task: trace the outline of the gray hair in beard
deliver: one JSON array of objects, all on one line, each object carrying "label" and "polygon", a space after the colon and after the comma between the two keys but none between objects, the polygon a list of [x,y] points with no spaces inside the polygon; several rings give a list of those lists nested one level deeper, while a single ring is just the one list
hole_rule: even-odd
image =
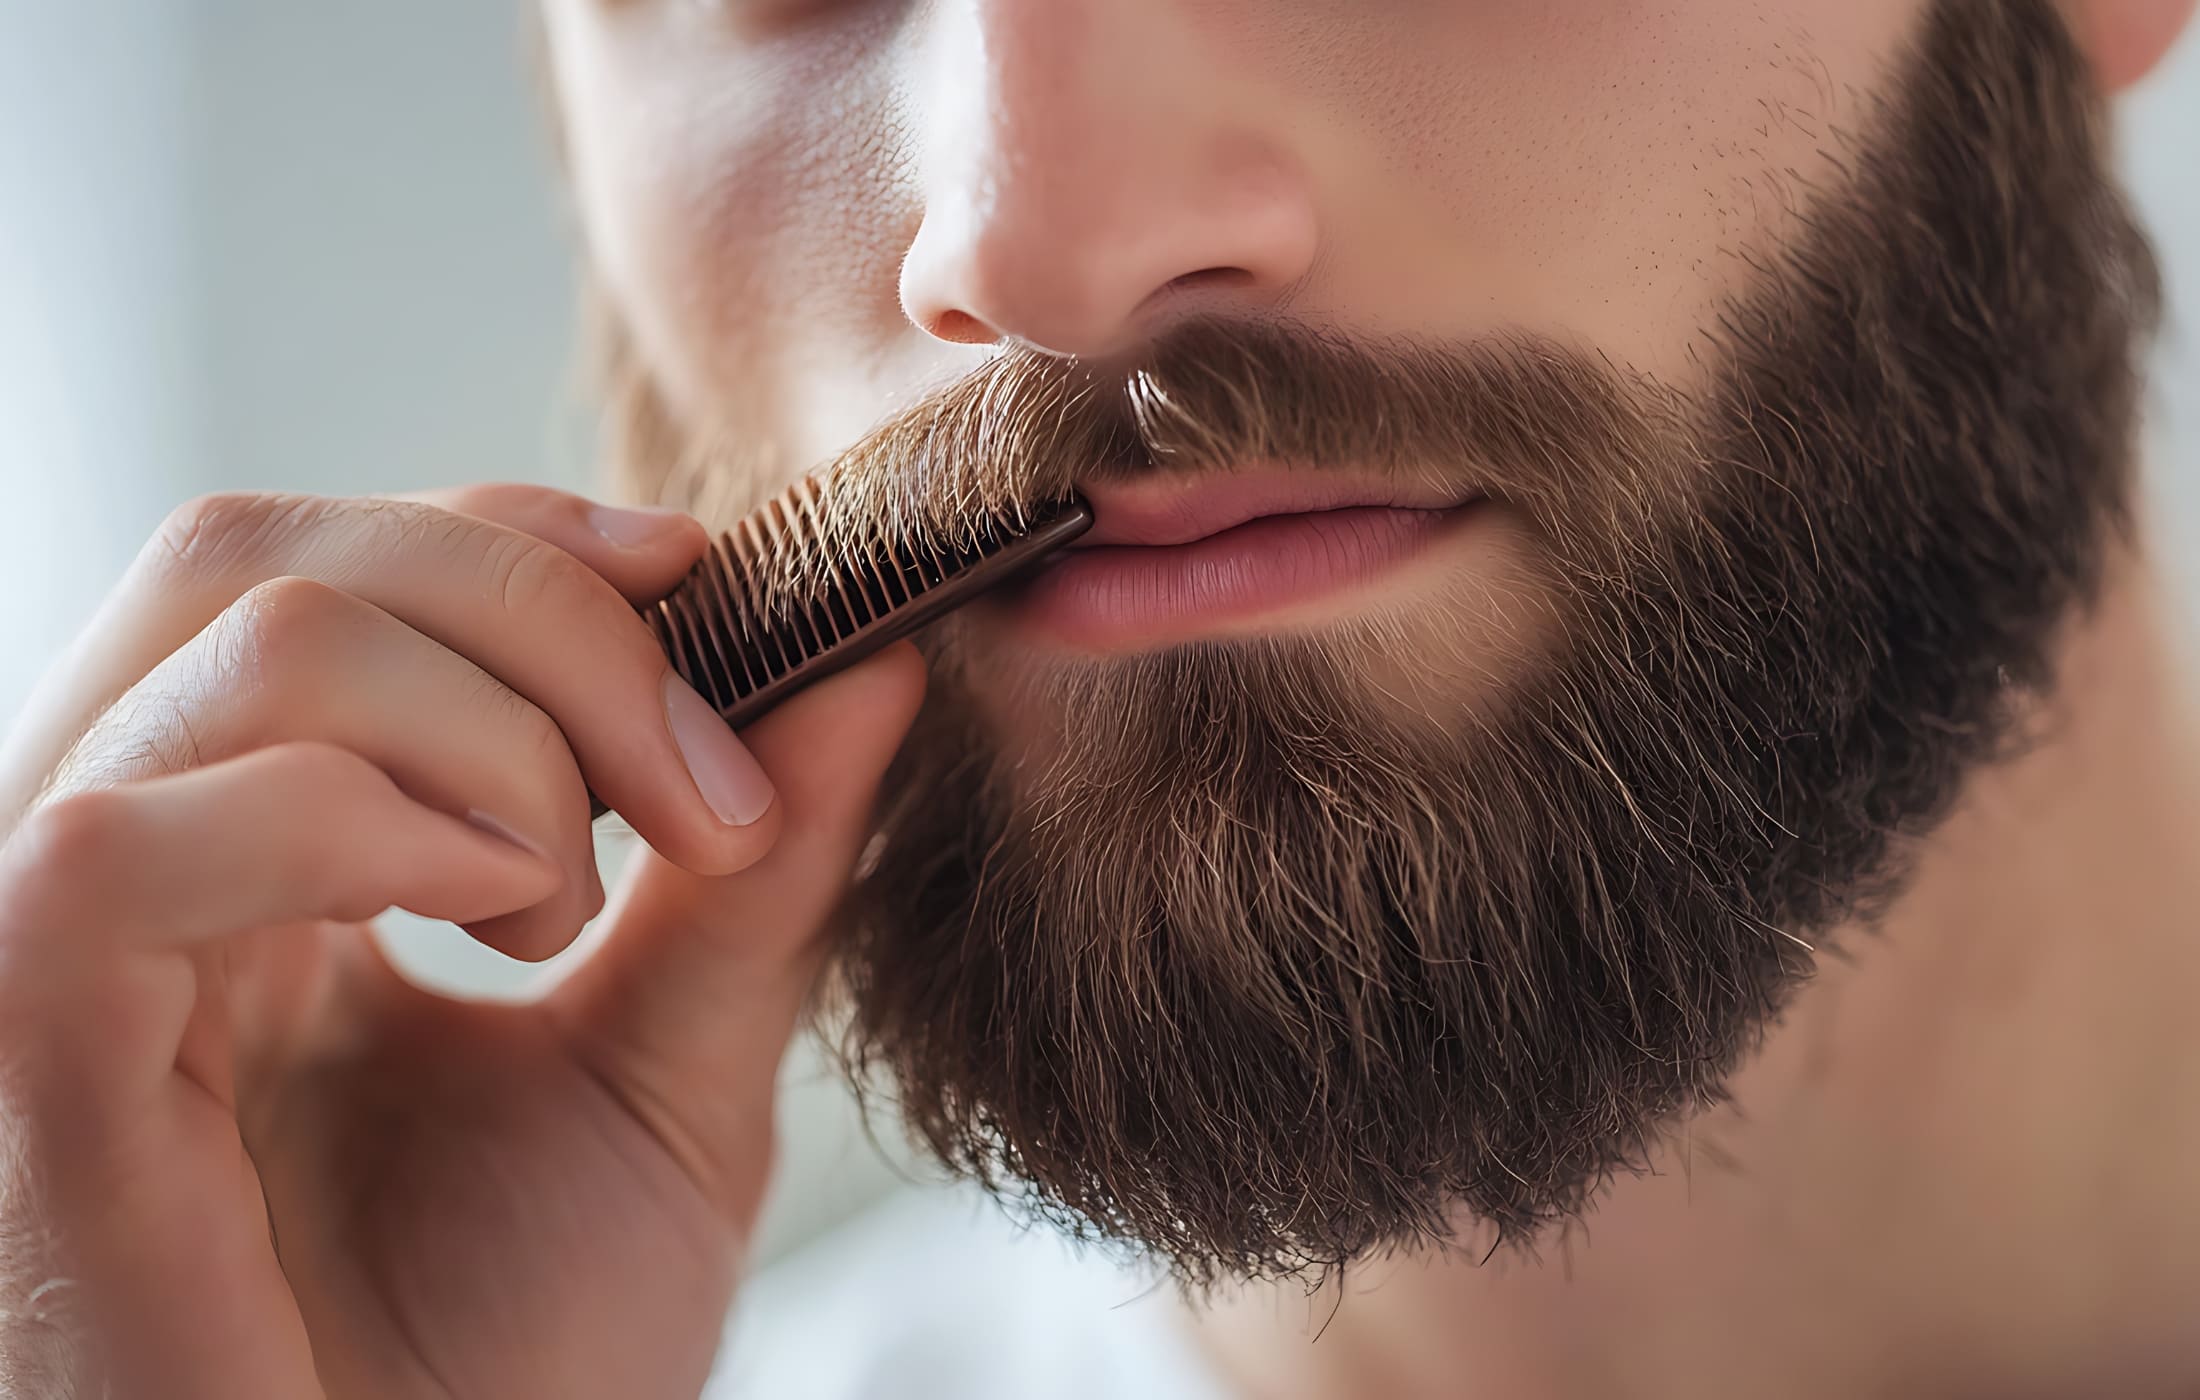
[{"label": "gray hair in beard", "polygon": [[[1712,332],[1709,389],[1689,397],[1527,335],[1463,346],[1363,342],[1279,321],[1181,326],[1129,365],[1077,364],[1014,352],[882,427],[837,467],[868,486],[843,528],[850,543],[1060,495],[1075,477],[1279,462],[1456,475],[1516,508],[1545,552],[1559,641],[1487,703],[1408,725],[1373,707],[1351,650],[1317,637],[1198,644],[1115,664],[992,675],[967,628],[934,633],[935,690],[889,780],[838,963],[852,1065],[893,1090],[909,1123],[938,1158],[1080,1234],[1146,1247],[1189,1282],[1325,1270],[1377,1250],[1452,1241],[1465,1222],[1518,1242],[1575,1217],[1679,1115],[1709,1103],[1809,968],[1812,940],[1878,910],[1903,882],[1906,853],[2051,685],[2058,626],[2091,600],[2126,517],[2140,356],[2159,299],[2153,260],[2104,168],[2099,94],[2048,0],[1940,0],[1870,130],[1843,148],[1843,184],[1804,201],[1799,234]],[[985,716],[1006,701],[1055,720],[1058,748],[1012,754]],[[630,448],[664,454],[676,439],[633,400]]]}]

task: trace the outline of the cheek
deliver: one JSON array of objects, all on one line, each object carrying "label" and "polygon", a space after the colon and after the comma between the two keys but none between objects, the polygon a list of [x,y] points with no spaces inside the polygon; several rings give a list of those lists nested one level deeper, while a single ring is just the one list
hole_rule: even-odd
[{"label": "cheek", "polygon": [[877,37],[847,32],[746,50],[668,25],[600,44],[580,81],[567,76],[569,100],[580,102],[575,179],[594,259],[674,410],[698,436],[729,433],[800,463],[818,455],[808,437],[832,438],[838,420],[875,415],[876,397],[852,393],[848,345],[876,339],[898,316],[895,292],[899,261],[919,214],[901,174],[899,124]]},{"label": "cheek", "polygon": [[1469,335],[1510,327],[1574,336],[1622,362],[1680,382],[1686,379],[1690,335],[1750,273],[1745,256],[1778,246],[1803,186],[1835,175],[1824,156],[1837,132],[1866,118],[1865,101],[1920,18],[1921,0],[1844,0],[1775,6],[1703,0],[1467,6],[1407,0],[1378,22],[1344,31],[1327,22],[1301,33],[1292,81],[1308,94],[1302,138],[1325,177],[1331,248],[1322,311],[1387,328]]}]

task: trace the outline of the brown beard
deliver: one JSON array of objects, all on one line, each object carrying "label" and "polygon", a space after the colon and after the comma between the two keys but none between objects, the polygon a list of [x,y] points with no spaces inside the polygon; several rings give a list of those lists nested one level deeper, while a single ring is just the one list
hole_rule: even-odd
[{"label": "brown beard", "polygon": [[[933,696],[891,776],[840,963],[855,1067],[895,1086],[906,1119],[940,1159],[1081,1233],[1147,1246],[1191,1282],[1331,1267],[1381,1248],[1451,1240],[1466,1222],[1518,1240],[1576,1216],[1678,1116],[1711,1102],[1811,966],[1810,942],[1880,910],[1902,883],[1908,851],[2050,686],[2057,625],[2090,602],[2126,516],[2140,357],[2159,299],[2153,260],[2105,170],[2100,98],[2049,0],[1941,0],[1871,129],[1838,152],[1844,181],[1799,210],[1799,233],[1710,332],[1710,387],[1689,397],[1529,336],[1467,346],[1358,342],[1281,322],[1183,326],[1130,366],[1080,366],[1014,352],[881,429],[840,464],[877,487],[852,533],[1058,493],[1099,461],[1116,476],[1272,462],[1450,474],[1517,508],[1542,546],[1559,640],[1484,698],[1407,720],[1369,704],[1366,651],[1328,636],[1196,644],[1129,661],[1003,671],[969,625],[936,632]],[[629,448],[662,462],[683,443],[629,373]],[[1054,749],[1009,745],[990,719],[1005,704],[1052,720]]]}]

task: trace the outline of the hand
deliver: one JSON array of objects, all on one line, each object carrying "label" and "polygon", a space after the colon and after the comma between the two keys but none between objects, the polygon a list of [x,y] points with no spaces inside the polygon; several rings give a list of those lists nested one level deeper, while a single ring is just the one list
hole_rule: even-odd
[{"label": "hand", "polygon": [[[180,511],[145,550],[0,752],[0,1077],[0,1388],[12,1394],[142,1397],[692,1397],[707,1373],[769,1167],[774,1071],[821,959],[822,936],[860,850],[877,784],[922,695],[922,664],[905,644],[804,694],[737,739],[671,677],[634,605],[667,592],[701,552],[704,532],[686,517],[594,516],[587,502],[553,491],[498,485],[403,501],[219,496]],[[456,1003],[413,988],[385,964],[364,920],[393,905],[460,924],[485,943],[527,958],[562,949],[602,904],[587,820],[592,788],[649,842],[588,958],[537,1005]]]}]

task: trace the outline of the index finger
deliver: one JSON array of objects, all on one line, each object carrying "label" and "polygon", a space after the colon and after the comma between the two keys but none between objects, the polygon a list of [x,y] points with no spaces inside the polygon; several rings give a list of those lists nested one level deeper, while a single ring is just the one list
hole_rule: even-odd
[{"label": "index finger", "polygon": [[[629,597],[576,554],[519,529],[414,500],[241,494],[207,497],[180,511],[145,550],[95,619],[71,664],[86,722],[252,587],[277,577],[306,577],[360,597],[467,659],[548,714],[559,728],[591,790],[622,814],[649,844],[682,869],[713,875],[747,867],[769,847],[776,828],[770,784],[740,741],[677,676]],[[624,569],[630,588],[685,571],[678,548]]]}]

